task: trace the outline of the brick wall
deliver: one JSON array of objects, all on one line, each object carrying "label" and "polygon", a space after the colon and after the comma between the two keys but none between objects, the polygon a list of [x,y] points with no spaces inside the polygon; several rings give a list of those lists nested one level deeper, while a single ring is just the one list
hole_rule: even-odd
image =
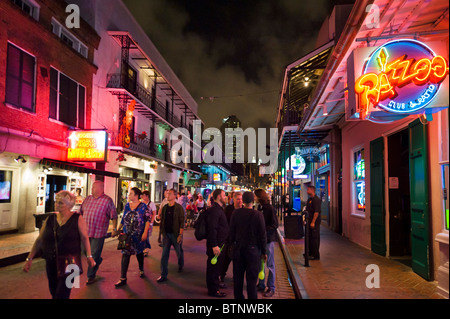
[{"label": "brick wall", "polygon": [[[53,67],[79,83],[86,88],[86,99],[85,122],[88,129],[91,122],[92,81],[93,74],[98,70],[92,62],[94,48],[98,47],[100,39],[92,28],[86,27],[86,23],[81,23],[81,28],[76,31],[76,35],[89,49],[88,59],[86,59],[63,42],[51,32],[51,22],[52,16],[61,22],[65,21],[65,1],[52,1],[46,0],[38,2],[41,4],[39,22],[35,20],[22,11],[10,1],[0,1],[0,126],[29,132],[34,131],[44,137],[62,142],[66,142],[68,126],[49,120],[50,68]],[[30,54],[36,57],[35,82],[35,113],[30,113],[5,105],[5,88],[8,41]],[[79,34],[83,34],[83,27],[87,28],[83,40]]]}]

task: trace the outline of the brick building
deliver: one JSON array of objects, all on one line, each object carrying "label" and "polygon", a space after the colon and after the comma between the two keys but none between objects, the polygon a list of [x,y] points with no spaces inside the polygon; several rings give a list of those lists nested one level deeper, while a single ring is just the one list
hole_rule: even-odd
[{"label": "brick building", "polygon": [[70,129],[89,129],[91,121],[92,81],[97,68],[93,63],[94,51],[100,43],[100,38],[93,28],[81,18],[78,28],[69,28],[66,20],[72,11],[65,12],[69,4],[62,0],[10,0],[0,1],[0,233],[13,231],[28,232],[35,230],[35,219],[32,214],[53,211],[53,193],[62,189],[86,188],[89,173],[94,171],[83,165],[67,163],[67,142]]}]

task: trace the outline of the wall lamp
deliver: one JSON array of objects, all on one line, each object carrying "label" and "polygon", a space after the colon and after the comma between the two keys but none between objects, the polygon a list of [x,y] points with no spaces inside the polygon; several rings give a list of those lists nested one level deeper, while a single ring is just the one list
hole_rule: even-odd
[{"label": "wall lamp", "polygon": [[22,163],[26,163],[27,162],[25,158],[21,155],[19,156],[13,160],[17,163],[19,163],[20,160]]}]

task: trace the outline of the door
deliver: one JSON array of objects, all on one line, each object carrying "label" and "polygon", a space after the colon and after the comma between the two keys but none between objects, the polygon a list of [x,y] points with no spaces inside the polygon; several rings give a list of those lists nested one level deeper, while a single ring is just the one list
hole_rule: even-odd
[{"label": "door", "polygon": [[45,210],[46,213],[55,211],[55,197],[58,192],[62,190],[66,190],[67,188],[67,177],[65,176],[53,175],[47,175],[46,193],[46,197]]},{"label": "door", "polygon": [[429,236],[429,206],[428,183],[428,163],[427,140],[427,130],[426,126],[422,125],[418,119],[409,125],[409,135],[410,137],[409,150],[411,208],[411,241],[412,265],[413,271],[427,280],[430,280],[430,265],[429,261],[430,257]]},{"label": "door", "polygon": [[388,144],[389,160],[388,164],[389,180],[389,252],[390,257],[397,256],[404,256],[398,260],[410,266],[411,259],[411,243],[410,188],[409,150],[409,129],[405,129],[388,137]]},{"label": "door", "polygon": [[386,256],[385,220],[384,189],[384,141],[382,137],[370,142],[370,198],[371,242],[371,247],[373,252],[383,256]]}]

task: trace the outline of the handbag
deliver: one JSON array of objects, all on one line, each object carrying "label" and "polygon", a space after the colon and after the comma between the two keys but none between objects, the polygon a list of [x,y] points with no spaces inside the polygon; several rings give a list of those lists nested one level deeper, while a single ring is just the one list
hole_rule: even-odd
[{"label": "handbag", "polygon": [[81,254],[75,254],[59,255],[58,252],[57,234],[56,230],[57,218],[55,214],[53,229],[55,245],[56,257],[57,278],[64,278],[72,273],[71,267],[67,267],[70,265],[76,265],[79,271],[79,275],[83,273],[81,258]]},{"label": "handbag", "polygon": [[118,237],[119,242],[118,243],[117,250],[129,250],[131,246],[131,236],[125,233],[121,233]]}]

